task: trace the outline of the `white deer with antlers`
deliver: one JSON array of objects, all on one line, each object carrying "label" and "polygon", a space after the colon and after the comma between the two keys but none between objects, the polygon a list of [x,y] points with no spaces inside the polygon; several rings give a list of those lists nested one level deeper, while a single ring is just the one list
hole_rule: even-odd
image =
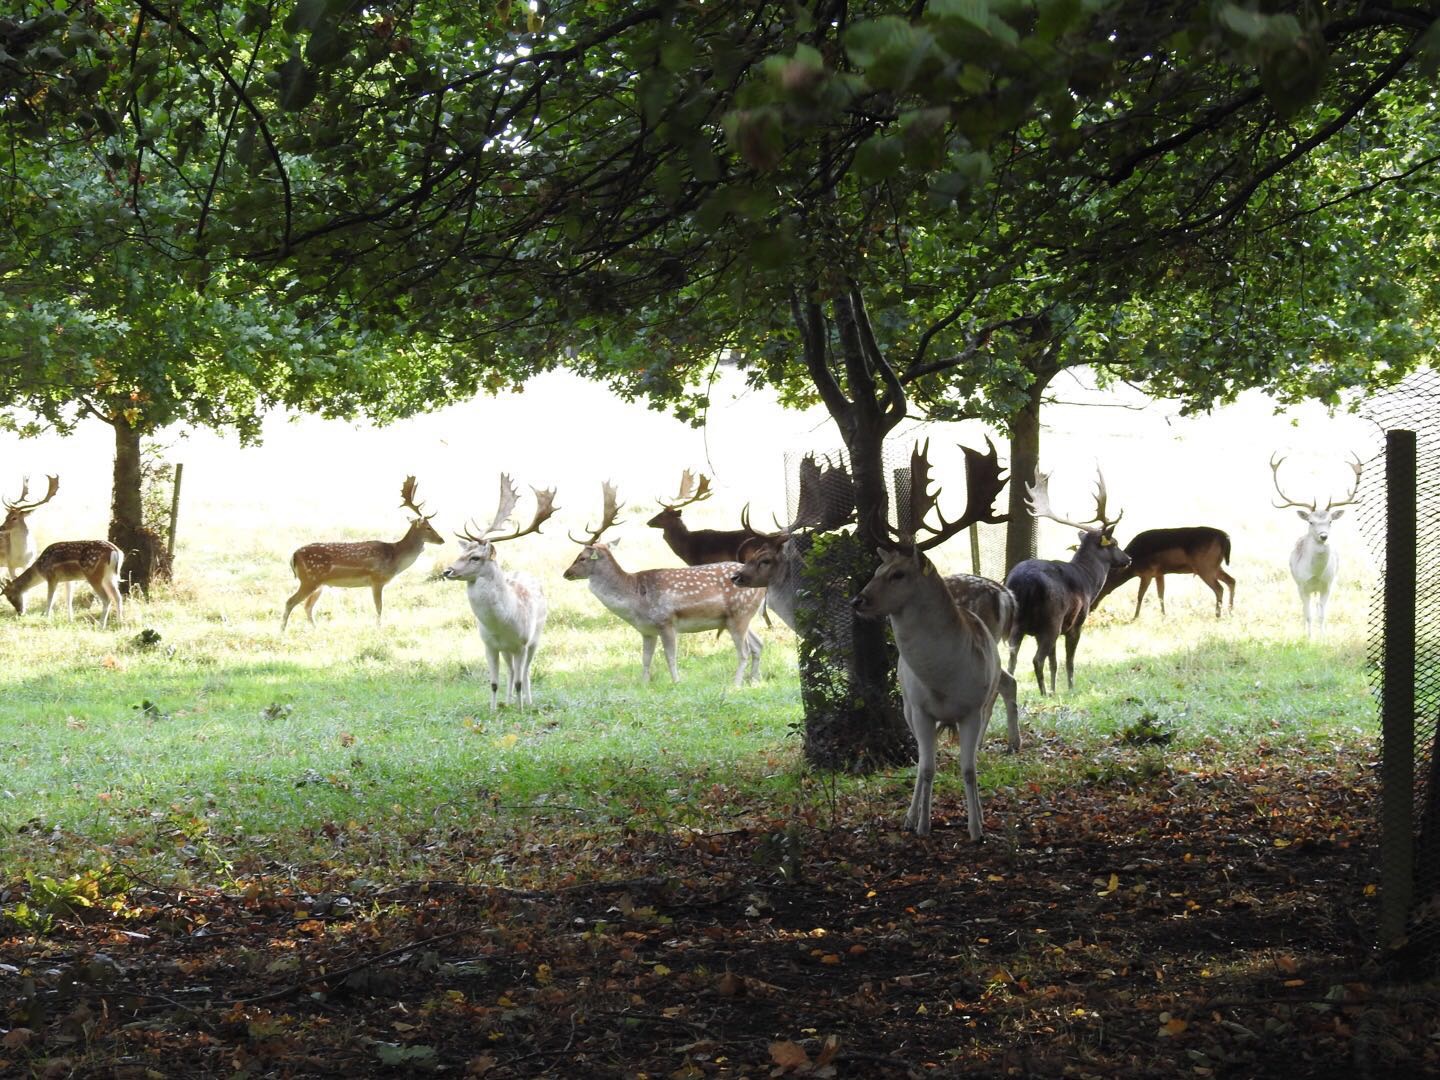
[{"label": "white deer with antlers", "polygon": [[654,569],[630,573],[621,568],[609,545],[600,541],[600,536],[615,525],[619,507],[615,486],[607,482],[603,486],[604,511],[601,524],[584,539],[570,536],[583,549],[563,576],[569,580],[586,579],[593,594],[611,611],[634,627],[642,636],[642,675],[648,683],[656,641],[662,643],[672,682],[678,682],[676,655],[678,634],[724,629],[730,633],[738,656],[735,685],[743,685],[749,665],[749,677],[758,678],[762,643],[749,627],[763,600],[765,590],[741,588],[731,580],[741,565],[734,561],[676,568]]},{"label": "white deer with antlers", "polygon": [[[6,513],[0,528],[0,551],[11,575],[15,576],[35,558],[35,547],[28,528],[28,516],[34,510],[50,501],[58,493],[59,481],[58,476],[48,476],[48,488],[45,497],[33,502],[26,502],[29,495],[29,477],[23,478],[21,493],[15,501],[2,500]],[[67,582],[67,596],[70,589]]]},{"label": "white deer with antlers", "polygon": [[1278,471],[1285,458],[1271,455],[1272,483],[1283,502],[1273,503],[1278,508],[1296,507],[1298,515],[1307,525],[1307,532],[1296,541],[1289,560],[1290,570],[1299,592],[1307,638],[1323,636],[1326,622],[1326,612],[1329,596],[1340,569],[1340,555],[1329,539],[1333,524],[1344,515],[1343,507],[1355,503],[1364,464],[1356,456],[1347,462],[1354,475],[1354,483],[1344,499],[1338,501],[1328,500],[1325,509],[1317,509],[1318,499],[1307,503],[1291,499],[1279,486]]},{"label": "white deer with antlers", "polygon": [[382,592],[388,582],[415,562],[425,544],[444,544],[443,539],[429,522],[434,515],[424,515],[421,504],[415,502],[417,479],[410,475],[402,485],[400,506],[415,514],[406,533],[399,541],[320,542],[302,546],[291,557],[292,571],[299,580],[299,587],[286,603],[281,628],[283,633],[293,608],[303,600],[308,620],[314,625],[314,609],[325,586],[348,588],[369,586],[372,591],[378,626],[382,613]]},{"label": "white deer with antlers", "polygon": [[103,603],[101,622],[102,629],[107,626],[110,610],[113,604],[118,619],[123,618],[123,607],[117,582],[123,554],[114,544],[103,540],[59,541],[46,547],[35,561],[19,575],[4,585],[3,594],[22,616],[26,611],[25,593],[43,581],[47,586],[47,598],[44,613],[49,616],[54,605],[59,584],[66,585],[67,610],[72,620],[71,584],[79,580],[85,580]]},{"label": "white deer with antlers", "polygon": [[[938,735],[943,728],[955,731],[959,743],[969,835],[976,842],[983,837],[983,821],[976,774],[976,755],[1000,689],[1002,674],[998,644],[982,619],[956,602],[943,577],[923,552],[978,521],[1005,521],[991,507],[1003,484],[993,446],[988,457],[966,447],[968,490],[966,514],[952,523],[941,520],[936,530],[922,524],[939,497],[930,493],[926,452],[918,447],[912,452],[910,501],[899,516],[905,528],[892,548],[879,549],[880,566],[853,602],[858,614],[874,617],[888,616],[899,654],[898,672],[906,721],[917,743],[918,757],[914,794],[903,824],[921,836],[929,835]],[[924,527],[933,534],[917,545],[910,529]]]},{"label": "white deer with antlers", "polygon": [[539,532],[540,526],[554,514],[556,491],[533,488],[537,508],[529,526],[501,535],[501,530],[511,519],[519,497],[510,475],[501,474],[499,506],[490,524],[477,534],[467,530],[459,535],[462,555],[442,573],[446,579],[466,581],[467,595],[487,656],[493,710],[498,708],[499,663],[503,656],[507,669],[506,704],[533,705],[530,671],[549,609],[541,584],[529,573],[503,570],[497,560],[495,545]]}]

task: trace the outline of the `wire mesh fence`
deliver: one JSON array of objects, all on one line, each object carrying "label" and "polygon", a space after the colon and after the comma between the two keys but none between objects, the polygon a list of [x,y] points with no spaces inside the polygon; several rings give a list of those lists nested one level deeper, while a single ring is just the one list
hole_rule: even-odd
[{"label": "wire mesh fence", "polygon": [[1361,530],[1383,569],[1369,620],[1369,661],[1382,712],[1381,882],[1382,886],[1381,943],[1432,969],[1440,965],[1440,777],[1437,773],[1437,741],[1440,737],[1440,529],[1440,374],[1426,369],[1368,401],[1365,413],[1388,433],[1385,468],[1369,467],[1362,488]]}]

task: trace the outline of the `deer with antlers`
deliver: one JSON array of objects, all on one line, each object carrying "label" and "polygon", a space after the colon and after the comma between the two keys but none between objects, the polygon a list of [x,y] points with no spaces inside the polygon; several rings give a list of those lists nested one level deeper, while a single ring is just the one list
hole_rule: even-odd
[{"label": "deer with antlers", "polygon": [[[988,457],[965,447],[969,496],[965,513],[954,522],[946,522],[936,508],[939,491],[930,494],[926,453],[918,445],[912,454],[910,496],[900,513],[901,529],[886,546],[879,549],[880,566],[852,603],[859,614],[875,618],[888,616],[899,654],[898,672],[906,722],[916,740],[918,755],[915,787],[904,825],[922,836],[929,835],[938,734],[943,728],[955,731],[959,743],[969,834],[975,842],[983,837],[983,818],[976,777],[976,755],[1000,689],[1002,672],[997,641],[982,620],[955,600],[945,581],[924,553],[977,521],[1001,522],[992,505],[1004,484],[992,444]],[[916,544],[914,530],[924,528],[931,536]],[[933,529],[924,522],[933,510],[940,524]],[[1018,720],[1011,714],[1012,732]]]},{"label": "deer with antlers", "polygon": [[684,469],[682,473],[680,488],[674,499],[656,499],[662,509],[647,522],[648,527],[661,529],[667,544],[684,563],[689,566],[735,561],[740,543],[758,534],[745,522],[739,530],[689,529],[681,517],[683,508],[708,499],[712,494],[709,477]]},{"label": "deer with antlers", "polygon": [[[35,547],[29,531],[27,518],[31,512],[52,500],[58,491],[59,483],[58,475],[48,476],[47,494],[37,501],[27,502],[29,495],[29,477],[22,479],[22,490],[15,501],[1,500],[6,512],[4,520],[0,527],[0,550],[10,574],[14,577],[35,558]],[[69,585],[67,581],[67,596],[69,591]]]},{"label": "deer with antlers", "polygon": [[1039,473],[1035,484],[1026,486],[1031,513],[1079,529],[1080,544],[1070,561],[1030,559],[1018,563],[1007,576],[1006,584],[1017,600],[1018,616],[1010,636],[1008,670],[1013,673],[1021,641],[1026,634],[1036,637],[1034,669],[1041,694],[1045,694],[1044,666],[1048,660],[1051,694],[1056,693],[1056,645],[1062,634],[1065,639],[1067,687],[1073,689],[1074,656],[1085,620],[1107,580],[1111,568],[1129,566],[1130,558],[1115,541],[1113,533],[1123,513],[1112,520],[1107,517],[1105,480],[1097,465],[1096,514],[1086,523],[1062,518],[1051,509],[1048,487],[1049,474]]},{"label": "deer with antlers", "polygon": [[303,600],[307,617],[314,626],[314,611],[324,587],[371,587],[378,626],[382,613],[382,593],[386,584],[416,561],[425,544],[444,544],[443,539],[430,523],[434,515],[424,515],[422,505],[415,501],[417,482],[415,476],[408,476],[402,485],[400,506],[415,515],[403,537],[397,541],[320,542],[299,547],[291,557],[291,569],[300,582],[297,590],[286,602],[281,628],[283,634],[293,608]]},{"label": "deer with antlers", "polygon": [[735,685],[744,683],[748,665],[750,678],[758,678],[762,643],[749,627],[764,597],[764,590],[740,588],[731,579],[740,566],[735,561],[677,568],[653,569],[630,573],[621,568],[609,544],[600,541],[600,536],[616,525],[620,507],[614,485],[604,483],[602,524],[583,539],[571,536],[583,548],[563,576],[568,580],[587,580],[592,593],[610,610],[642,634],[642,676],[648,683],[656,641],[662,643],[672,682],[678,682],[676,655],[678,634],[724,629],[730,633],[738,656]]},{"label": "deer with antlers", "polygon": [[1324,635],[1329,596],[1340,569],[1340,554],[1330,542],[1332,524],[1343,516],[1344,510],[1339,508],[1355,503],[1364,465],[1356,455],[1346,462],[1354,475],[1354,481],[1348,494],[1340,501],[1328,500],[1324,510],[1318,509],[1318,498],[1307,503],[1291,499],[1279,485],[1278,471],[1286,458],[1272,454],[1270,462],[1274,487],[1283,501],[1272,504],[1281,509],[1295,507],[1299,518],[1307,524],[1307,532],[1296,541],[1289,560],[1290,570],[1299,592],[1307,638]]},{"label": "deer with antlers", "polygon": [[549,609],[540,582],[528,573],[502,570],[496,556],[496,544],[539,533],[541,525],[555,513],[555,489],[543,490],[533,488],[537,506],[531,523],[503,534],[503,527],[510,522],[519,497],[510,475],[501,473],[499,506],[490,524],[476,534],[467,529],[460,535],[461,557],[442,573],[446,579],[466,582],[467,595],[487,656],[493,710],[498,708],[499,663],[502,656],[507,667],[506,704],[533,705],[530,671]]},{"label": "deer with antlers", "polygon": [[58,588],[63,583],[66,587],[67,610],[72,620],[71,586],[74,581],[85,580],[102,602],[102,629],[107,626],[110,609],[114,606],[118,620],[124,616],[118,584],[122,555],[118,547],[105,540],[59,541],[46,547],[29,567],[4,585],[3,594],[14,606],[18,614],[23,615],[26,609],[25,593],[43,581],[47,586],[47,598],[44,613],[49,616],[53,608]]}]

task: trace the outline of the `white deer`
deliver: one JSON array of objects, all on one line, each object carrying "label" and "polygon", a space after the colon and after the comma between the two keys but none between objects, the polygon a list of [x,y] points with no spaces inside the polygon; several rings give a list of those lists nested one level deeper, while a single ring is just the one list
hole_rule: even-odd
[{"label": "white deer", "polygon": [[1329,540],[1333,524],[1343,516],[1344,510],[1336,508],[1354,504],[1364,466],[1357,456],[1346,462],[1354,474],[1354,483],[1346,497],[1340,501],[1327,500],[1325,510],[1317,509],[1319,499],[1306,503],[1291,499],[1279,486],[1278,471],[1285,458],[1272,455],[1270,463],[1274,485],[1283,502],[1273,503],[1278,508],[1296,507],[1298,515],[1307,525],[1307,532],[1296,541],[1289,560],[1289,566],[1300,596],[1307,638],[1312,639],[1324,635],[1328,599],[1340,569],[1340,554]]},{"label": "white deer", "polygon": [[493,710],[498,708],[499,661],[503,657],[507,669],[506,704],[533,705],[531,669],[548,613],[548,603],[539,581],[526,572],[503,570],[496,557],[496,544],[541,531],[540,527],[554,512],[555,490],[534,489],[537,505],[531,525],[504,535],[496,535],[512,515],[519,496],[510,476],[501,473],[499,507],[490,524],[477,535],[467,531],[460,535],[461,557],[443,572],[445,579],[466,581],[466,591],[487,656]]},{"label": "white deer", "polygon": [[[0,561],[4,562],[12,576],[18,575],[21,570],[34,560],[36,550],[28,526],[28,518],[31,512],[52,500],[58,491],[59,483],[58,476],[48,476],[47,495],[35,502],[26,502],[29,494],[28,477],[23,480],[21,493],[15,501],[2,500],[6,513],[0,528]],[[67,597],[70,588],[67,582]]]},{"label": "white deer", "polygon": [[[1002,671],[996,639],[981,619],[957,603],[946,581],[920,548],[904,538],[894,550],[879,549],[880,566],[853,602],[858,614],[873,617],[888,616],[899,654],[898,673],[906,721],[919,750],[915,786],[904,824],[923,837],[929,833],[939,730],[952,729],[958,737],[970,839],[977,841],[983,837],[983,821],[976,774],[976,755],[1000,689]],[[990,459],[966,449],[970,489],[966,515],[952,523],[942,522],[935,536],[942,540],[976,521],[995,519],[990,507],[1002,484],[992,451]],[[911,457],[911,511],[901,517],[911,527],[922,524],[936,497],[928,493],[928,464],[919,448]]]},{"label": "white deer", "polygon": [[724,629],[730,633],[738,656],[735,685],[743,685],[749,667],[749,678],[758,678],[763,643],[749,627],[764,598],[764,590],[739,587],[731,579],[741,566],[735,561],[628,573],[619,564],[611,550],[599,537],[614,524],[619,509],[614,486],[605,482],[603,522],[585,539],[570,537],[583,548],[564,576],[567,580],[587,579],[592,592],[609,610],[634,627],[642,635],[642,667],[644,680],[648,683],[656,641],[662,643],[672,682],[678,682],[676,654],[678,634]]}]

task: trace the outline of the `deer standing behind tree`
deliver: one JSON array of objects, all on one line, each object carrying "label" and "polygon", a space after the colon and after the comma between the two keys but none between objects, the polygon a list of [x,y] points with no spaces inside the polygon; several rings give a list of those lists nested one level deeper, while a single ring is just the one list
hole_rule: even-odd
[{"label": "deer standing behind tree", "polygon": [[299,588],[286,602],[282,623],[282,634],[293,608],[303,600],[307,617],[314,626],[314,611],[324,587],[371,587],[378,626],[382,613],[382,591],[391,579],[414,563],[425,544],[444,544],[443,539],[429,522],[434,515],[424,515],[421,505],[415,502],[417,484],[415,476],[408,476],[402,485],[400,506],[415,514],[403,538],[395,542],[374,540],[349,542],[322,542],[305,545],[295,551],[291,559],[291,570],[299,580]]},{"label": "deer standing behind tree", "polygon": [[689,529],[681,517],[683,508],[705,500],[711,496],[710,479],[701,473],[698,477],[686,468],[682,473],[680,488],[674,500],[656,499],[662,510],[646,522],[649,527],[661,529],[667,544],[684,563],[691,566],[736,561],[740,543],[759,534],[746,523],[739,530]]},{"label": "deer standing behind tree", "polygon": [[31,512],[52,500],[58,491],[59,481],[57,474],[48,477],[47,494],[35,502],[26,502],[29,495],[29,477],[22,479],[22,490],[15,501],[2,500],[6,513],[0,528],[0,552],[12,578],[35,559],[35,546],[28,527],[28,518]]},{"label": "deer standing behind tree", "polygon": [[656,641],[662,643],[672,682],[679,682],[676,655],[678,634],[723,629],[730,633],[738,656],[735,685],[743,685],[748,670],[750,679],[758,678],[762,643],[749,627],[764,597],[764,590],[739,588],[731,579],[740,566],[736,561],[630,572],[620,566],[609,545],[600,541],[600,536],[615,525],[620,506],[614,485],[604,483],[602,524],[585,539],[570,537],[583,548],[563,576],[568,580],[587,580],[592,593],[613,613],[634,627],[642,635],[642,672],[648,683]]},{"label": "deer standing behind tree", "polygon": [[102,602],[102,629],[107,626],[110,609],[113,603],[118,620],[123,618],[123,607],[117,582],[123,554],[114,544],[104,540],[59,541],[46,547],[35,561],[19,575],[5,584],[3,594],[14,606],[18,614],[23,615],[26,609],[25,592],[44,581],[48,590],[44,615],[49,616],[53,608],[58,588],[63,583],[66,587],[67,611],[72,621],[71,585],[74,581],[85,580]]},{"label": "deer standing behind tree", "polygon": [[923,527],[932,535],[915,544],[913,532],[901,532],[891,545],[879,550],[880,566],[853,602],[857,613],[871,617],[888,617],[899,653],[898,674],[906,722],[917,744],[918,757],[915,787],[904,825],[922,836],[930,832],[937,740],[941,729],[953,729],[959,743],[969,834],[975,842],[983,837],[983,821],[976,774],[977,752],[999,691],[1002,672],[997,641],[982,620],[957,602],[925,552],[977,521],[1001,522],[991,507],[1003,485],[993,447],[988,458],[966,447],[968,497],[965,515],[951,523],[938,516],[939,528],[923,525],[939,496],[930,494],[926,454],[918,446],[912,454],[910,499],[897,516],[915,528]]},{"label": "deer standing behind tree", "polygon": [[490,676],[492,710],[498,708],[499,661],[503,657],[507,669],[506,704],[533,705],[531,669],[548,613],[548,604],[540,582],[527,572],[502,570],[496,555],[496,545],[540,531],[540,526],[553,515],[556,491],[535,489],[536,511],[528,527],[499,535],[518,503],[518,493],[509,474],[501,474],[499,504],[491,523],[477,534],[467,530],[459,535],[462,555],[442,573],[446,579],[465,581],[467,595],[486,652]]},{"label": "deer standing behind tree", "polygon": [[1018,563],[1007,576],[1006,584],[1017,600],[1018,618],[1011,634],[1008,670],[1013,673],[1021,641],[1026,634],[1036,637],[1034,668],[1041,695],[1045,694],[1044,666],[1048,660],[1051,694],[1056,693],[1056,644],[1061,635],[1065,638],[1067,687],[1072,690],[1074,654],[1088,613],[1105,584],[1111,568],[1129,566],[1130,559],[1114,540],[1113,533],[1123,513],[1112,520],[1106,518],[1106,491],[1103,475],[1097,466],[1096,516],[1085,524],[1060,517],[1051,510],[1048,489],[1049,474],[1039,473],[1035,485],[1027,485],[1028,502],[1033,514],[1079,529],[1080,546],[1069,561],[1030,559]]},{"label": "deer standing behind tree", "polygon": [[1364,464],[1356,456],[1346,463],[1354,473],[1354,483],[1344,499],[1339,502],[1328,500],[1324,510],[1317,509],[1318,499],[1307,503],[1291,499],[1279,486],[1278,472],[1285,459],[1271,455],[1272,483],[1283,502],[1273,503],[1278,508],[1296,507],[1299,518],[1307,524],[1307,531],[1295,543],[1289,561],[1290,571],[1298,589],[1307,638],[1323,637],[1329,596],[1340,569],[1340,554],[1330,540],[1333,524],[1344,515],[1343,507],[1355,503]]}]

